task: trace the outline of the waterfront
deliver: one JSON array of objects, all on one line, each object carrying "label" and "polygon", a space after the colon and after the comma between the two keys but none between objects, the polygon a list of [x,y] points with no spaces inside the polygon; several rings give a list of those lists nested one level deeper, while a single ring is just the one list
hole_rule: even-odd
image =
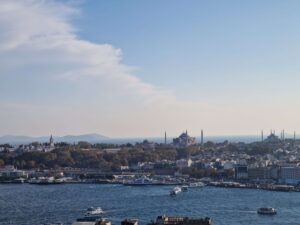
[{"label": "waterfront", "polygon": [[[149,186],[137,187],[117,185],[81,184],[50,185],[40,186],[25,184],[22,185],[12,184],[2,185],[0,187],[0,224],[29,225],[33,225],[53,222],[60,222],[64,224],[71,224],[76,218],[81,217],[84,210],[90,206],[101,206],[105,212],[104,217],[112,221],[113,224],[120,224],[120,221],[125,218],[138,218],[141,224],[145,224],[157,216],[162,214],[173,215],[181,215],[193,217],[203,217],[208,216],[212,218],[214,225],[226,225],[224,224],[240,225],[293,224],[299,224],[300,218],[300,202],[299,193],[287,192],[271,192],[262,190],[248,189],[230,189],[209,187],[189,189],[188,192],[182,193],[175,197],[170,197],[168,194],[172,187],[168,186]],[[277,208],[278,215],[271,217],[257,215],[256,209],[263,206],[269,206]]]}]

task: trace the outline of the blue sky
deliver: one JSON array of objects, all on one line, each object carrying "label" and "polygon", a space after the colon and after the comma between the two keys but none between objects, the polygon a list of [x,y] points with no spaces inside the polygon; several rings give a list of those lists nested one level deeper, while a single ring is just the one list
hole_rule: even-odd
[{"label": "blue sky", "polygon": [[[298,40],[300,36],[298,23],[300,2],[295,1],[180,1],[175,0],[171,3],[167,1],[87,1],[82,10],[83,16],[76,22],[81,37],[97,43],[109,43],[122,49],[124,56],[123,60],[126,64],[138,66],[137,75],[148,82],[174,90],[180,98],[186,99],[222,101],[238,101],[241,96],[250,100],[261,97],[280,94],[278,90],[283,85],[289,85],[292,90],[297,91],[297,87],[293,86],[289,79],[297,79],[299,52]],[[267,86],[259,84],[271,81],[272,85]],[[255,87],[256,93],[249,94]]]},{"label": "blue sky", "polygon": [[170,135],[176,135],[187,128],[195,135],[199,135],[201,128],[211,135],[242,134],[252,134],[259,133],[261,129],[284,129],[292,131],[300,126],[299,84],[300,38],[300,1],[199,1],[193,0],[151,1],[125,0],[107,1],[41,1],[37,0],[15,1],[3,0],[0,4],[0,44],[0,121],[3,125],[0,129],[0,135],[8,134],[45,135],[52,133],[56,135],[90,133],[99,133],[107,136],[120,137],[161,136],[166,129]]}]

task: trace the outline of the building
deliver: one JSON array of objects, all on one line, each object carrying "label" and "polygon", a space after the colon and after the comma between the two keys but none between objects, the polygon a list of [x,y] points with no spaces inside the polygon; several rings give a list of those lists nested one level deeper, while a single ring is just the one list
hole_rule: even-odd
[{"label": "building", "polygon": [[101,220],[91,221],[77,221],[71,224],[74,225],[111,225],[111,222],[105,219],[99,219]]},{"label": "building", "polygon": [[180,168],[184,168],[189,167],[191,166],[193,161],[189,158],[190,159],[181,159],[176,161],[176,166]]},{"label": "building", "polygon": [[280,170],[280,182],[288,184],[298,184],[300,181],[300,167],[296,166],[292,167],[281,167]]},{"label": "building", "polygon": [[18,178],[23,177],[21,178],[26,178],[28,177],[28,173],[26,171],[14,169],[16,168],[12,165],[8,165],[2,168],[0,168],[0,177],[3,176],[1,177],[12,178]]},{"label": "building", "polygon": [[275,135],[275,132],[271,132],[269,136],[263,141],[266,143],[273,144],[280,143],[281,141],[279,137]]},{"label": "building", "polygon": [[182,147],[187,147],[193,145],[197,144],[196,143],[196,138],[194,137],[189,136],[187,131],[185,132],[183,132],[178,138],[174,138],[173,140],[173,144],[174,146],[179,148]]},{"label": "building", "polygon": [[54,140],[52,135],[50,136],[49,145],[50,149],[56,148],[55,147]]},{"label": "building", "polygon": [[252,168],[248,168],[248,179],[251,180],[277,180],[278,178],[278,167],[250,167]]},{"label": "building", "polygon": [[158,216],[156,222],[151,223],[157,225],[211,225],[212,223],[211,219],[207,217],[206,218],[194,219],[186,217],[169,217],[164,215],[162,216]]},{"label": "building", "polygon": [[248,169],[247,165],[240,164],[236,164],[234,170],[235,179],[240,180],[244,179],[248,179]]},{"label": "building", "polygon": [[138,220],[136,219],[126,219],[122,221],[121,220],[121,225],[138,225]]},{"label": "building", "polygon": [[142,144],[143,145],[143,149],[147,151],[148,149],[148,151],[153,150],[155,150],[155,143],[153,142],[149,142],[148,140],[144,140]]}]

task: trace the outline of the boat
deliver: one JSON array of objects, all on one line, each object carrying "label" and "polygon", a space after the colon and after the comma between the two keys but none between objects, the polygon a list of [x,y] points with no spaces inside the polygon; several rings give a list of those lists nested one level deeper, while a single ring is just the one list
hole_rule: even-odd
[{"label": "boat", "polygon": [[102,219],[101,217],[103,213],[103,210],[99,207],[89,207],[85,212],[84,217],[80,218],[79,218],[75,221],[80,222],[94,222]]},{"label": "boat", "polygon": [[203,187],[206,185],[202,182],[193,182],[195,183],[190,183],[189,186],[190,188]]},{"label": "boat", "polygon": [[277,210],[274,208],[268,208],[264,207],[266,208],[259,208],[257,211],[258,214],[265,215],[275,215],[277,214]]},{"label": "boat", "polygon": [[60,179],[56,179],[53,177],[38,177],[40,178],[35,179],[37,178],[30,179],[28,183],[31,184],[45,185],[52,184],[63,184],[64,182],[64,181]]},{"label": "boat", "polygon": [[85,214],[87,216],[99,215],[103,214],[103,210],[99,207],[92,207],[88,208]]},{"label": "boat", "polygon": [[177,186],[172,190],[170,192],[170,196],[175,196],[181,192],[183,190],[179,187]]},{"label": "boat", "polygon": [[123,185],[133,186],[137,186],[152,185],[156,185],[161,184],[156,180],[152,179],[145,176],[142,176],[142,177],[132,180],[125,182],[123,182]]},{"label": "boat", "polygon": [[187,185],[183,185],[181,189],[183,190],[181,191],[187,192],[188,190],[188,186]]}]

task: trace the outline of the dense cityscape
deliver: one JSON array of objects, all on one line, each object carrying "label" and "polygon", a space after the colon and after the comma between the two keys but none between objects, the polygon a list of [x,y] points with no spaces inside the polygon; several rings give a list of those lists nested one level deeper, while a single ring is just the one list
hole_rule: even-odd
[{"label": "dense cityscape", "polygon": [[299,165],[300,159],[300,143],[295,134],[293,138],[286,138],[283,130],[278,137],[273,130],[266,138],[261,133],[261,141],[250,143],[224,141],[219,143],[215,143],[210,141],[204,142],[203,130],[201,134],[200,144],[196,142],[196,138],[190,136],[186,130],[177,138],[173,139],[172,143],[167,143],[166,134],[164,143],[156,143],[145,140],[141,143],[131,144],[92,144],[83,141],[71,144],[65,143],[56,143],[51,135],[48,143],[34,143],[23,145],[12,146],[8,144],[0,145],[0,180],[4,183],[21,183],[25,182],[36,183],[43,181],[61,183],[107,183],[132,184],[138,183],[155,185],[160,184],[188,184],[192,182],[201,181],[207,185],[227,187],[254,188],[283,191],[299,191],[298,185],[300,181],[300,169]]}]

